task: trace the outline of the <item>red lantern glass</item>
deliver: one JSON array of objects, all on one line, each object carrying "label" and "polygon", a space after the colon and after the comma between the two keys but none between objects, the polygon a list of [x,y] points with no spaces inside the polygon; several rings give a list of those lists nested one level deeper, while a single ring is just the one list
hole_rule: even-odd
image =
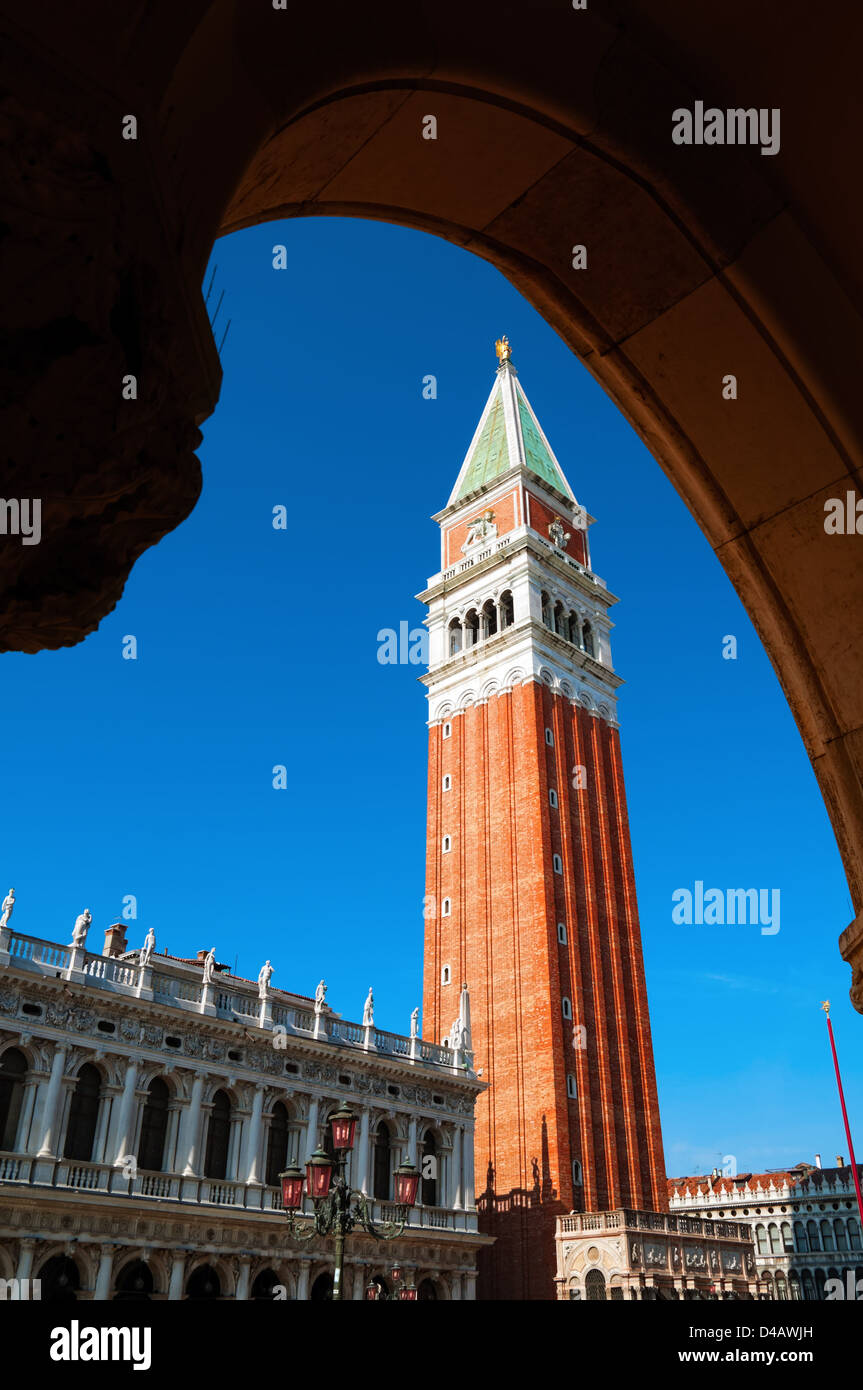
[{"label": "red lantern glass", "polygon": [[282,1190],[283,1208],[288,1211],[295,1211],[301,1208],[302,1202],[304,1177],[301,1169],[296,1166],[291,1166],[279,1175]]},{"label": "red lantern glass", "polygon": [[375,1301],[379,1299],[381,1290],[376,1283],[372,1282],[367,1287],[365,1293],[366,1300]]},{"label": "red lantern glass", "polygon": [[403,1276],[403,1272],[401,1268],[397,1266],[394,1266],[391,1271],[391,1276],[394,1283],[399,1283]]},{"label": "red lantern glass", "polygon": [[306,1163],[306,1184],[309,1195],[315,1200],[325,1198],[329,1193],[333,1168],[331,1159],[323,1150],[317,1150]]},{"label": "red lantern glass", "polygon": [[354,1114],[344,1107],[329,1117],[332,1128],[332,1139],[333,1147],[337,1152],[348,1151],[353,1148],[357,1118]]},{"label": "red lantern glass", "polygon": [[418,1289],[413,1286],[403,1286],[399,1293],[399,1299],[405,1301],[417,1301],[418,1297]]},{"label": "red lantern glass", "polygon": [[412,1208],[416,1200],[420,1174],[416,1167],[411,1163],[406,1163],[399,1166],[394,1172],[395,1204]]}]

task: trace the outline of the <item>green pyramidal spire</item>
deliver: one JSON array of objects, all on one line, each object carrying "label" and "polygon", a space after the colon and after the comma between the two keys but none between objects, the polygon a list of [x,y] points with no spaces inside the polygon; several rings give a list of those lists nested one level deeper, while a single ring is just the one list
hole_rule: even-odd
[{"label": "green pyramidal spire", "polygon": [[499,366],[494,383],[449,501],[448,507],[490,483],[513,467],[524,467],[558,492],[575,501],[575,497],[549,444],[521,385],[511,360],[511,347],[505,335],[496,344]]}]

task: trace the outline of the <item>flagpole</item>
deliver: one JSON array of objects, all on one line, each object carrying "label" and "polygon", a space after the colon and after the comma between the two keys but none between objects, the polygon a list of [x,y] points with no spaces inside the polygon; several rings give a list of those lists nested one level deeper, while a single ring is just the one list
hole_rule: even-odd
[{"label": "flagpole", "polygon": [[847,1140],[852,1171],[861,1223],[861,1230],[863,1230],[863,1199],[854,1152],[841,1078],[832,1024],[830,1017],[830,1001],[824,1001],[821,1006],[827,1016],[827,1024],[844,1124]]}]

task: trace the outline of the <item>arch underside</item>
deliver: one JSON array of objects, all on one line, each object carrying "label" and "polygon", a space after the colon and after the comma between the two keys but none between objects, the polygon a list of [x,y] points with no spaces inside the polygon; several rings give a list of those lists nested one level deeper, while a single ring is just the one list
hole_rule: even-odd
[{"label": "arch underside", "polygon": [[[777,14],[745,11],[747,43],[742,53],[733,30],[670,3],[619,3],[613,14],[538,5],[528,25],[518,4],[381,4],[372,26],[361,8],[338,2],[321,14],[198,0],[175,16],[150,11],[124,24],[90,0],[91,25],[58,9],[52,29],[31,42],[18,15],[9,58],[9,87],[24,114],[22,143],[45,157],[38,133],[57,110],[79,112],[81,147],[99,152],[111,184],[91,173],[90,224],[78,230],[81,241],[124,230],[104,277],[50,282],[51,303],[34,293],[22,334],[71,313],[94,339],[46,347],[36,366],[51,386],[51,405],[26,386],[18,432],[32,447],[34,420],[45,436],[38,466],[57,496],[57,528],[47,544],[2,555],[7,649],[32,650],[78,642],[118,600],[133,559],[189,514],[200,488],[196,427],[217,403],[220,372],[200,293],[201,275],[216,236],[274,218],[324,215],[384,219],[439,235],[495,264],[546,319],[612,397],[688,505],[740,596],[782,683],[832,818],[857,914],[863,906],[863,674],[858,633],[863,591],[858,537],[826,534],[824,502],[862,491],[863,402],[854,365],[862,359],[859,191],[823,169],[826,148],[840,169],[855,167],[854,133],[809,99],[806,27],[783,24],[782,62],[774,61]],[[783,149],[772,159],[745,147],[677,147],[670,139],[671,112],[708,96],[720,106],[749,105],[752,91],[783,113]],[[156,417],[145,404],[119,450],[114,415],[93,402],[93,372],[122,373],[132,322],[142,361],[164,386]],[[66,195],[82,158],[73,132],[50,152],[61,205],[56,229],[31,199],[10,221],[14,236],[37,231],[46,264],[70,253],[64,239],[79,204]],[[821,16],[818,42],[831,56],[834,89],[854,90],[857,18]],[[117,150],[114,116],[132,81],[149,124],[147,161]],[[863,928],[859,915],[842,940],[846,960],[863,963]],[[6,487],[31,497],[26,464],[19,465]],[[573,269],[573,246],[587,247],[588,269]],[[84,441],[86,486],[78,483],[82,463],[69,438]],[[429,113],[437,120],[437,140],[421,136]],[[722,397],[727,374],[737,380],[737,399]],[[67,58],[62,77],[45,44]],[[852,997],[863,1008],[859,968]],[[673,556],[656,562],[672,574]]]}]

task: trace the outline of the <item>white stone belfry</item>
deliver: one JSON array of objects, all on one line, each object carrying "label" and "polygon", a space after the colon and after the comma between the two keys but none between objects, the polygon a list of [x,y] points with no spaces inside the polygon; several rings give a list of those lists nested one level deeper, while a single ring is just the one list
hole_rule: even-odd
[{"label": "white stone belfry", "polygon": [[441,569],[417,597],[428,605],[429,665],[427,676],[430,724],[440,723],[464,709],[531,680],[539,682],[616,726],[616,692],[621,683],[612,666],[609,610],[617,599],[590,567],[588,529],[593,520],[575,496],[527,398],[511,359],[511,347],[505,337],[496,344],[501,364],[445,510],[434,517],[441,527],[442,550]]}]

